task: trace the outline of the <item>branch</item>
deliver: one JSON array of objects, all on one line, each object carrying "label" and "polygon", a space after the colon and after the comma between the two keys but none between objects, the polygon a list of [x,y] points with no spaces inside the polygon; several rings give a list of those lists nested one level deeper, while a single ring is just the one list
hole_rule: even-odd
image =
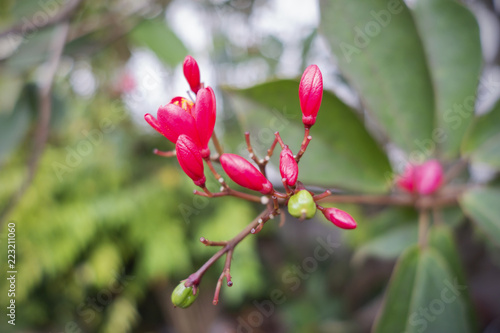
[{"label": "branch", "polygon": [[215,306],[218,302],[218,299],[223,278],[226,277],[228,286],[232,286],[232,284],[230,273],[230,267],[232,255],[236,246],[246,237],[254,231],[264,223],[263,220],[267,220],[276,213],[273,209],[268,207],[255,218],[250,224],[231,240],[226,242],[212,242],[208,241],[204,238],[199,239],[202,243],[208,246],[215,246],[219,245],[223,247],[217,252],[202,266],[194,273],[189,276],[185,281],[185,287],[193,287],[193,291],[195,292],[203,276],[212,265],[226,253],[226,262],[222,273],[218,281],[213,302]]}]

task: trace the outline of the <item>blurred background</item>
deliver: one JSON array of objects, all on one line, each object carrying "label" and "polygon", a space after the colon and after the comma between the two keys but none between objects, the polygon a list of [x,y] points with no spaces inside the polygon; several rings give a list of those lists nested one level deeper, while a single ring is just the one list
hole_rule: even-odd
[{"label": "blurred background", "polygon": [[[289,215],[283,229],[271,221],[258,236],[246,238],[236,249],[231,270],[234,286],[222,289],[220,305],[211,304],[216,281],[222,269],[221,261],[212,267],[202,281],[199,298],[189,310],[174,309],[169,298],[174,287],[205,262],[217,250],[203,246],[197,239],[222,240],[232,238],[260,212],[261,206],[230,198],[210,200],[192,195],[193,182],[183,174],[176,160],[152,155],[152,149],[171,150],[174,146],[144,123],[144,113],[153,113],[175,96],[185,96],[188,88],[182,73],[182,61],[189,53],[199,62],[202,81],[213,87],[217,95],[218,117],[215,129],[227,151],[244,154],[244,131],[251,130],[257,151],[262,154],[273,140],[272,132],[288,128],[301,117],[298,105],[284,108],[278,104],[289,99],[297,103],[298,78],[309,64],[317,64],[323,73],[325,88],[351,108],[361,110],[362,102],[340,73],[321,26],[319,1],[279,0],[157,0],[139,1],[51,0],[27,1],[0,1],[0,211],[1,277],[7,270],[6,248],[9,223],[16,224],[16,326],[8,325],[6,318],[8,280],[0,280],[1,332],[367,332],[373,324],[395,261],[407,244],[416,242],[416,211],[401,207],[387,212],[371,206],[335,205],[350,212],[364,228],[342,233],[321,217],[300,223]],[[446,222],[456,227],[460,251],[479,312],[481,332],[500,332],[500,251],[489,251],[459,209],[449,208]],[[500,5],[499,1],[471,1],[464,3],[479,20],[483,58],[483,76],[492,82],[500,82]],[[278,95],[277,110],[263,111],[262,96],[250,88],[276,78],[289,83],[291,95]],[[477,113],[490,109],[500,95],[500,83],[478,100]],[[402,171],[400,150],[382,143],[394,170]],[[495,171],[481,164],[470,170],[473,177],[487,181],[495,177]],[[381,237],[392,226],[391,221],[398,221],[398,234],[389,239]],[[302,134],[299,130],[289,135],[293,148],[299,145]],[[275,158],[270,165],[271,180],[279,184]],[[310,184],[319,184],[318,175],[310,175]],[[320,149],[313,163],[323,164]],[[327,165],[321,170],[335,171],[336,165]],[[317,258],[318,248],[327,257]],[[218,188],[211,179],[208,188]]]}]

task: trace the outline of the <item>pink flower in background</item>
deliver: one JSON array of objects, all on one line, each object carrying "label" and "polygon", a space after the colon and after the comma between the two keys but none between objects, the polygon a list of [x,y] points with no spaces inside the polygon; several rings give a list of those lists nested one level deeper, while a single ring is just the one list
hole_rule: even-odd
[{"label": "pink flower in background", "polygon": [[415,165],[409,164],[407,165],[403,174],[397,178],[396,183],[401,189],[411,193],[417,193],[421,195],[429,195],[439,189],[443,181],[443,169],[439,161],[433,159],[419,165]]}]

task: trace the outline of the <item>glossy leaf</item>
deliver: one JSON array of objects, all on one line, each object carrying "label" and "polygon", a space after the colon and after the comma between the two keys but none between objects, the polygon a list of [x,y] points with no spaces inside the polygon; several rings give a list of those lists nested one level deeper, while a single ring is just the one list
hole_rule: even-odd
[{"label": "glossy leaf", "polygon": [[422,150],[418,144],[431,137],[434,124],[434,95],[424,50],[411,14],[404,2],[391,0],[340,0],[330,1],[322,0],[321,5],[321,29],[336,57],[340,69],[354,89],[359,93],[365,107],[375,118],[390,139],[409,153]]},{"label": "glossy leaf", "polygon": [[160,59],[170,66],[175,66],[181,62],[182,62],[188,51],[180,40],[170,29],[165,22],[158,20],[145,20],[134,29],[130,34],[130,38],[136,45],[145,46],[152,50],[158,57]]},{"label": "glossy leaf", "polygon": [[423,250],[415,247],[408,250],[400,259],[393,273],[386,295],[385,302],[374,327],[374,332],[464,332],[471,332],[471,328],[467,318],[467,308],[464,299],[464,291],[468,287],[459,282],[442,256],[435,250],[428,248]]},{"label": "glossy leaf", "polygon": [[435,92],[436,118],[436,128],[433,133],[432,141],[426,141],[440,146],[440,151],[445,158],[452,158],[457,156],[464,133],[473,118],[476,93],[482,62],[482,57],[478,24],[474,16],[466,7],[454,0],[421,0],[416,2],[414,16],[426,53]]},{"label": "glossy leaf", "polygon": [[[311,129],[312,140],[306,153],[300,162],[299,169],[299,180],[306,183],[345,187],[351,189],[372,192],[383,192],[390,186],[385,177],[392,172],[388,160],[385,154],[366,130],[362,122],[352,110],[329,91],[324,91],[322,105],[319,111],[316,123]],[[259,133],[272,133],[279,131],[285,143],[289,145],[293,152],[297,154],[303,135],[303,127],[298,92],[299,81],[281,80],[266,83],[246,89],[236,91],[236,93],[268,107],[268,109],[254,108],[249,112],[243,114],[244,120],[250,123],[243,126],[250,130],[251,124],[259,125]],[[257,136],[261,135],[258,133],[250,133]]]},{"label": "glossy leaf", "polygon": [[491,189],[483,188],[479,189],[470,190],[464,194],[460,201],[460,203],[466,214],[475,221],[480,229],[497,244],[500,244],[500,218],[499,220],[500,212],[500,189]]}]

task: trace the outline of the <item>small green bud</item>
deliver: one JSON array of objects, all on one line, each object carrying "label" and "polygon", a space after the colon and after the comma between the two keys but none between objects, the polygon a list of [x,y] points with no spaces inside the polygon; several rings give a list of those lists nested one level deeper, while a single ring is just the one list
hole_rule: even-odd
[{"label": "small green bud", "polygon": [[315,216],[316,210],[316,205],[311,194],[306,190],[302,190],[291,196],[288,202],[288,210],[290,214],[295,217],[300,218],[304,216],[309,219]]},{"label": "small green bud", "polygon": [[181,282],[174,290],[171,297],[172,302],[176,307],[185,308],[189,307],[196,299],[198,295],[198,291],[196,294],[193,294],[193,288],[191,287],[185,287],[184,282]]}]

